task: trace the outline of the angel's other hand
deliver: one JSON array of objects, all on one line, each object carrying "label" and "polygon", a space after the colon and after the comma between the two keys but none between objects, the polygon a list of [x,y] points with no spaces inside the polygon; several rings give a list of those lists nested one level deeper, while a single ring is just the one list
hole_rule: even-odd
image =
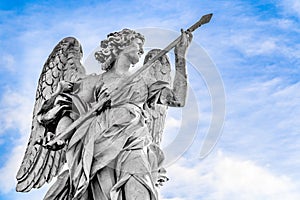
[{"label": "angel's other hand", "polygon": [[66,145],[65,141],[61,140],[56,140],[48,142],[45,146],[47,149],[54,150],[54,151],[61,150]]},{"label": "angel's other hand", "polygon": [[38,144],[44,146],[55,137],[55,134],[51,132],[47,132],[45,136],[40,138],[36,140],[35,144]]},{"label": "angel's other hand", "polygon": [[53,137],[49,140],[47,140],[46,144],[44,146],[45,148],[56,151],[62,149],[66,144],[66,142],[62,140],[58,139],[57,139],[54,137]]},{"label": "angel's other hand", "polygon": [[66,143],[62,140],[56,140],[55,138],[55,134],[54,134],[51,132],[47,132],[46,136],[42,138],[40,138],[34,143],[37,144],[38,144],[46,148],[52,150],[56,150],[54,151],[62,149],[65,145]]}]

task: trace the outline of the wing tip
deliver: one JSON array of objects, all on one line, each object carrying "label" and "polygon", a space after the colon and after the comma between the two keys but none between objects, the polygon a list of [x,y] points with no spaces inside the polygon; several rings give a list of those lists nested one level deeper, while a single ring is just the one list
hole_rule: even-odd
[{"label": "wing tip", "polygon": [[16,178],[19,182],[20,181],[23,180],[26,174],[24,169],[25,168],[21,166],[17,173]]},{"label": "wing tip", "polygon": [[29,186],[31,185],[25,185],[24,182],[18,182],[16,186],[16,191],[19,192],[29,192],[30,191],[32,187]]}]

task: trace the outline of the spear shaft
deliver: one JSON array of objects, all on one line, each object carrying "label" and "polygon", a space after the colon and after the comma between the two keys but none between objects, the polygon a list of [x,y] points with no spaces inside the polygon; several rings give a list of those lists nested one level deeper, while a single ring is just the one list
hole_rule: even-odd
[{"label": "spear shaft", "polygon": [[[173,48],[180,42],[181,36],[180,36],[172,42],[144,65],[123,81],[121,86],[116,88],[111,92],[110,96],[113,97],[120,91],[125,88],[128,84],[132,82],[134,78],[135,78],[144,71],[151,66],[154,62],[167,53]],[[47,144],[51,143],[53,144],[59,140],[63,139],[64,138],[68,138],[68,137],[75,128],[79,126],[85,121],[89,118],[98,110],[103,106],[106,101],[107,100],[99,100],[88,112],[81,116],[76,120],[62,132],[60,133],[51,141]],[[192,32],[194,31],[202,25],[208,23],[212,17],[212,13],[203,16],[194,24],[189,28],[187,30],[188,32]]]}]

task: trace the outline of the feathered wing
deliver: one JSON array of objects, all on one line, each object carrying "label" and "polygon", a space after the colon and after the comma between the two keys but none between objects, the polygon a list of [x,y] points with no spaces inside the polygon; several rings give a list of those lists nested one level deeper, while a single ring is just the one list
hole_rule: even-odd
[{"label": "feathered wing", "polygon": [[80,61],[82,56],[82,49],[80,44],[74,37],[66,37],[57,44],[45,63],[40,76],[37,89],[32,122],[31,133],[23,160],[16,177],[17,179],[17,183],[16,190],[20,192],[27,192],[34,188],[39,188],[46,182],[50,182],[52,178],[58,174],[65,161],[65,156],[66,148],[56,151],[49,150],[35,143],[39,138],[44,137],[46,128],[39,123],[37,119],[37,115],[45,101],[51,98],[51,96],[55,91],[59,82],[63,80],[67,81],[74,82],[85,75],[85,70]]},{"label": "feathered wing", "polygon": [[[153,141],[155,144],[159,146],[161,142],[164,128],[165,120],[167,113],[167,105],[157,104],[155,101],[150,107],[148,110],[150,115],[150,122],[149,127],[152,135]],[[160,81],[164,82],[171,84],[171,67],[170,63],[169,58],[165,55],[157,61],[151,66],[150,66],[146,72],[148,77],[150,77],[155,81]],[[160,49],[151,49],[153,50],[149,51],[145,58],[144,64],[145,63],[159,53]]]}]

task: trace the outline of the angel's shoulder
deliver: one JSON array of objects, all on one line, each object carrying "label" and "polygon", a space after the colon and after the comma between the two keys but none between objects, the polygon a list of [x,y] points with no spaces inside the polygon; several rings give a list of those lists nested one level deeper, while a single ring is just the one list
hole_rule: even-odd
[{"label": "angel's shoulder", "polygon": [[100,75],[93,73],[95,74],[90,74],[81,79],[81,82],[85,84],[89,84],[94,85],[97,83],[100,78]]}]

